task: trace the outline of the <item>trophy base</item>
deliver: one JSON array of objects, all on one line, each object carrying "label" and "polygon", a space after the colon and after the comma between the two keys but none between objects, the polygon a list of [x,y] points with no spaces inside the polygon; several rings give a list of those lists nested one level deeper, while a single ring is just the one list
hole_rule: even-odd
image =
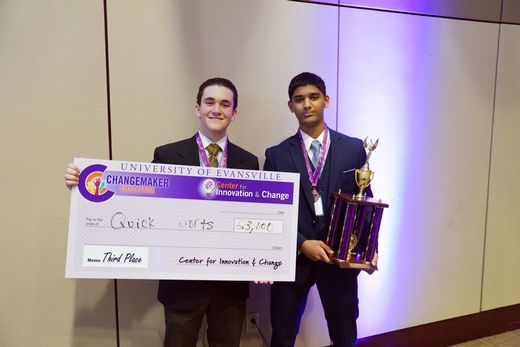
[{"label": "trophy base", "polygon": [[345,269],[356,269],[363,270],[369,273],[372,273],[378,269],[377,267],[372,265],[370,262],[362,261],[358,261],[354,259],[340,260],[342,259],[335,258],[334,260],[339,267]]}]

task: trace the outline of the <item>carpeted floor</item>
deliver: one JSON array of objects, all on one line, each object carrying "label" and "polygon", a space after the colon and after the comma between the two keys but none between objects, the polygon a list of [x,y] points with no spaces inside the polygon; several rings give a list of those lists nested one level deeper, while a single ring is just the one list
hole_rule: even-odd
[{"label": "carpeted floor", "polygon": [[493,347],[497,346],[504,347],[520,347],[520,329],[508,332],[479,339],[470,341],[452,346],[463,347]]}]

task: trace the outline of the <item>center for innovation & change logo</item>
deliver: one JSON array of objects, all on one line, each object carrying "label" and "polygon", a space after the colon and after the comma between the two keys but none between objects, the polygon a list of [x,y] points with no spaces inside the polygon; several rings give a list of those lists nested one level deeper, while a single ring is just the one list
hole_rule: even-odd
[{"label": "center for innovation & change logo", "polygon": [[209,178],[204,180],[203,180],[200,185],[199,190],[203,197],[210,198],[212,198],[216,193],[216,186],[215,181]]}]

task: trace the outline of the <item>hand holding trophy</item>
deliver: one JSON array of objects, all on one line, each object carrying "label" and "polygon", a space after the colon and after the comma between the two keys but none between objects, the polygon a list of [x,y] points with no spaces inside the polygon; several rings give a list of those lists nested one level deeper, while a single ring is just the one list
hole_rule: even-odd
[{"label": "hand holding trophy", "polygon": [[368,151],[366,162],[362,167],[355,170],[355,180],[359,190],[357,195],[346,194],[341,192],[333,193],[333,205],[330,225],[326,242],[334,251],[334,257],[339,266],[343,268],[360,269],[371,273],[377,269],[371,263],[377,250],[378,236],[383,210],[389,206],[379,200],[367,197],[364,191],[371,183],[375,173],[369,169],[369,160],[372,153],[377,147],[379,140],[374,141],[365,139],[363,146]]}]

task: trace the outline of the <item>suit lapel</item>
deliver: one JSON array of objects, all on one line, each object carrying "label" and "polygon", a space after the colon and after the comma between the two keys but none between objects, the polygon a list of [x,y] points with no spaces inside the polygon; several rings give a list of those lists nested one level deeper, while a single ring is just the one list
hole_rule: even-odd
[{"label": "suit lapel", "polygon": [[333,131],[329,129],[330,139],[330,146],[328,156],[330,160],[329,185],[328,189],[330,193],[335,192],[338,185],[338,180],[342,174],[341,170],[342,166],[342,161],[344,156],[341,152],[341,138]]},{"label": "suit lapel", "polygon": [[302,152],[300,139],[298,133],[290,138],[290,150],[289,148],[291,158],[293,161],[296,171],[300,173],[300,184],[302,188],[305,199],[308,204],[310,209],[312,210],[314,205],[311,191],[312,187],[309,178],[307,168],[305,163],[304,154]]},{"label": "suit lapel", "polygon": [[177,153],[183,165],[200,166],[200,163],[198,147],[195,136],[189,139],[190,141],[186,143],[186,146],[180,147]]},{"label": "suit lapel", "polygon": [[237,168],[242,168],[241,164],[243,161],[238,155],[236,149],[237,146],[232,143],[231,143],[228,138],[227,149],[227,167],[230,168],[236,169]]}]

